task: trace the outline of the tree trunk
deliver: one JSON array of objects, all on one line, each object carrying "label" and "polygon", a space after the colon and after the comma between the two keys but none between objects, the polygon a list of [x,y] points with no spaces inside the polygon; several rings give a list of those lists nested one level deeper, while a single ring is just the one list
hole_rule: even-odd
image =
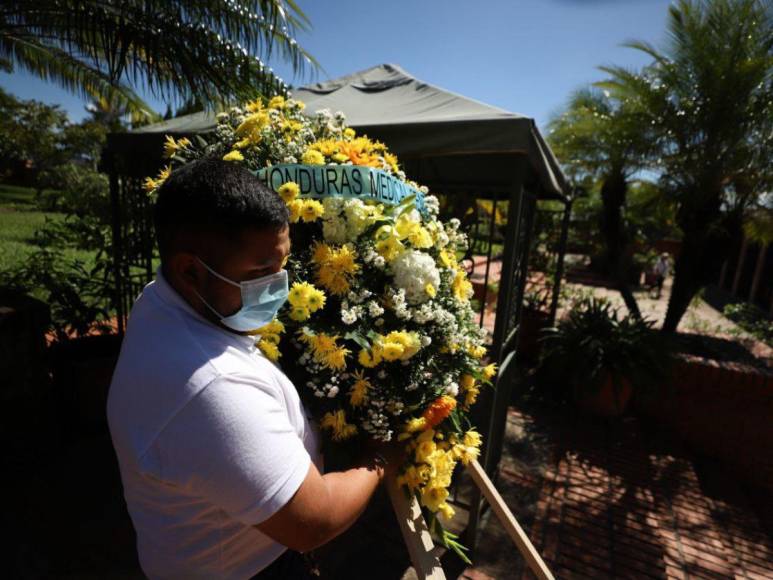
[{"label": "tree trunk", "polygon": [[696,207],[683,206],[677,218],[684,234],[681,251],[676,261],[674,273],[674,279],[666,315],[663,325],[663,332],[675,332],[692,299],[702,288],[716,279],[722,264],[728,258],[733,239],[740,234],[742,221],[740,212],[723,213],[721,206],[721,194],[715,191],[714,195],[704,195],[702,204]]},{"label": "tree trunk", "polygon": [[686,243],[683,243],[682,251],[676,261],[674,271],[674,278],[665,319],[662,327],[664,332],[675,332],[681,319],[688,308],[693,298],[700,289],[701,285],[695,264],[702,259],[700,251],[696,252],[694,248],[688,248]]},{"label": "tree trunk", "polygon": [[637,303],[630,286],[628,278],[631,264],[628,255],[628,241],[622,218],[622,210],[625,204],[628,184],[622,171],[614,168],[604,181],[601,190],[601,196],[603,204],[600,224],[600,228],[605,239],[607,260],[609,271],[622,298],[629,312],[638,319],[642,317]]},{"label": "tree trunk", "polygon": [[761,279],[765,263],[768,248],[768,244],[764,243],[760,243],[760,247],[754,273],[753,279],[750,290],[748,300],[750,303],[754,303]]},{"label": "tree trunk", "polygon": [[748,249],[748,238],[744,235],[742,242],[741,248],[731,288],[731,294],[737,295],[741,277],[743,273],[743,270]]}]

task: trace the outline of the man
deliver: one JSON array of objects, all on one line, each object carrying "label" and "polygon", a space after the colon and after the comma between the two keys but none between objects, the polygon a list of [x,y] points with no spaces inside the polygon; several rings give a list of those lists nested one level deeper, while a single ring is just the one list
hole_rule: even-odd
[{"label": "man", "polygon": [[669,271],[669,263],[668,254],[664,252],[665,253],[660,254],[653,269],[653,272],[655,276],[655,281],[653,287],[656,288],[656,299],[660,299],[665,279]]},{"label": "man", "polygon": [[217,160],[199,160],[174,171],[159,190],[154,219],[162,263],[155,281],[148,285],[134,305],[111,386],[107,409],[112,439],[118,457],[127,505],[135,527],[142,570],[151,578],[253,578],[299,578],[306,577],[300,554],[331,540],[357,520],[384,474],[385,459],[376,452],[348,471],[321,475],[318,438],[291,383],[278,367],[265,358],[246,332],[269,322],[287,296],[287,278],[283,267],[290,250],[288,212],[282,200],[241,165]]}]

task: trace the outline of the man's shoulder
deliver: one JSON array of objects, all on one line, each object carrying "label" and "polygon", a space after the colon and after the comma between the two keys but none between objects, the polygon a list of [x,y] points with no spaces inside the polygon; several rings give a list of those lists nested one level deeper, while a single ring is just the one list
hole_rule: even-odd
[{"label": "man's shoulder", "polygon": [[115,436],[122,437],[135,453],[141,454],[148,448],[163,429],[188,403],[209,386],[232,377],[251,376],[256,383],[270,390],[276,386],[276,379],[271,374],[272,365],[267,360],[264,369],[256,355],[251,356],[221,332],[161,303],[146,292],[135,304],[110,388],[107,411],[111,430]]}]

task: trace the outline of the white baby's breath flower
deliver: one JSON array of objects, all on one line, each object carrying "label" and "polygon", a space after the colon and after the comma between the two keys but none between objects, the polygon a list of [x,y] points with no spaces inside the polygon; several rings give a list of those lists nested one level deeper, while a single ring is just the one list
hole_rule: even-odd
[{"label": "white baby's breath flower", "polygon": [[384,309],[381,305],[374,301],[370,301],[367,306],[369,315],[373,317],[379,317],[384,313]]}]

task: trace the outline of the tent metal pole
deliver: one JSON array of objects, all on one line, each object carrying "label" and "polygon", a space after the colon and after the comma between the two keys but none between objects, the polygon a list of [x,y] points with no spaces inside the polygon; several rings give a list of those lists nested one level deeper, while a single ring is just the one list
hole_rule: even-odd
[{"label": "tent metal pole", "polygon": [[[518,259],[518,251],[523,249],[518,247],[523,214],[525,209],[523,183],[526,172],[526,159],[520,155],[514,161],[515,169],[510,190],[508,215],[503,262],[497,306],[493,342],[490,352],[493,361],[501,365],[506,356],[503,350],[513,307],[517,307],[516,296],[521,294],[515,286],[516,263]],[[500,432],[499,425],[495,425],[495,420],[506,415],[498,412],[498,406],[507,405],[509,393],[503,393],[506,389],[505,381],[501,380],[503,373],[500,365],[494,393],[484,390],[481,404],[485,405],[481,419],[483,423],[479,426],[484,435],[483,464],[486,471],[492,470],[492,462],[498,465],[499,457],[493,458],[493,448],[498,448],[501,454],[501,446],[492,443],[492,434]],[[472,489],[468,522],[465,534],[465,544],[474,552],[477,542],[477,534],[481,516],[482,498],[480,489]]]},{"label": "tent metal pole", "polygon": [[555,323],[561,286],[561,282],[563,275],[564,265],[572,206],[571,199],[566,202],[562,221],[557,260],[555,276],[553,284],[553,288],[549,316],[551,326]]}]

